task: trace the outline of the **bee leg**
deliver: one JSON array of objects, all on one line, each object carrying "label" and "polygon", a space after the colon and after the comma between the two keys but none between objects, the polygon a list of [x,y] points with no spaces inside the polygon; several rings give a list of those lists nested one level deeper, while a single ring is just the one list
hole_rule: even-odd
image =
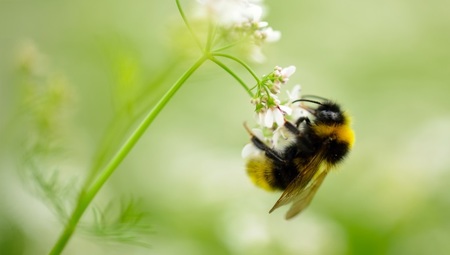
[{"label": "bee leg", "polygon": [[306,122],[307,125],[311,125],[309,124],[311,123],[308,117],[300,117],[296,122],[296,127],[298,128],[302,122]]},{"label": "bee leg", "polygon": [[285,162],[284,161],[280,155],[274,150],[270,148],[263,142],[260,139],[253,135],[251,138],[252,143],[259,149],[264,151],[267,157],[273,160],[281,162]]},{"label": "bee leg", "polygon": [[291,123],[287,121],[286,121],[284,125],[285,128],[290,132],[295,135],[299,135],[300,133],[300,132],[297,127],[292,124],[293,123]]},{"label": "bee leg", "polygon": [[262,141],[252,133],[252,132],[244,122],[244,127],[250,135],[251,137],[251,142],[259,149],[265,152],[265,155],[269,158],[278,162],[284,162],[283,158],[279,155],[279,153],[269,147]]}]

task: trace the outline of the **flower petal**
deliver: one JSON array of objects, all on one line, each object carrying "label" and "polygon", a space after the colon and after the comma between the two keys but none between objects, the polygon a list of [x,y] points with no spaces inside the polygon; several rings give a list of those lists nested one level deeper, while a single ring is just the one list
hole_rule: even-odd
[{"label": "flower petal", "polygon": [[291,114],[292,119],[296,120],[301,117],[305,117],[308,116],[307,112],[303,109],[299,107],[295,107],[293,110],[292,115]]},{"label": "flower petal", "polygon": [[294,101],[298,99],[300,99],[301,86],[298,84],[294,86],[291,91],[287,91],[287,92],[289,99],[290,102]]},{"label": "flower petal", "polygon": [[265,140],[264,139],[263,131],[262,130],[257,128],[254,128],[250,131],[252,131],[253,135],[261,140]]},{"label": "flower petal", "polygon": [[266,113],[265,112],[264,125],[265,126],[269,128],[271,128],[273,126],[274,120],[274,111],[273,113],[272,109],[268,109]]},{"label": "flower petal", "polygon": [[281,73],[284,78],[288,78],[289,77],[296,71],[296,67],[292,65],[292,66],[287,67],[282,70]]},{"label": "flower petal", "polygon": [[267,28],[263,30],[263,32],[265,39],[266,42],[274,42],[279,41],[281,37],[281,33],[280,31],[276,31],[271,28],[272,27],[267,27]]},{"label": "flower petal", "polygon": [[285,122],[283,114],[279,109],[274,109],[276,110],[273,110],[274,119],[276,123],[277,123],[279,127],[280,126],[284,125]]},{"label": "flower petal", "polygon": [[260,112],[255,115],[255,119],[258,125],[262,126],[264,125],[264,121],[265,115],[263,112]]},{"label": "flower petal", "polygon": [[279,107],[281,111],[288,115],[291,115],[292,111],[292,108],[288,107],[290,106],[282,105],[277,106]]},{"label": "flower petal", "polygon": [[245,16],[249,17],[251,20],[252,21],[257,23],[260,22],[263,15],[263,9],[262,7],[255,4],[249,4],[245,7],[247,8],[243,10]]},{"label": "flower petal", "polygon": [[242,150],[241,153],[242,158],[244,158],[244,159],[256,154],[259,153],[259,149],[252,143],[249,143],[245,145]]}]

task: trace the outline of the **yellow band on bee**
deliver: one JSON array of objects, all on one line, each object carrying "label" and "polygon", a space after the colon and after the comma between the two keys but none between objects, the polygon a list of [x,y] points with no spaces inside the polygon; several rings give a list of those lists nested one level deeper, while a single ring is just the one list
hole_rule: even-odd
[{"label": "yellow band on bee", "polygon": [[256,185],[268,191],[273,191],[275,190],[273,186],[270,182],[274,179],[272,172],[272,164],[271,162],[264,158],[253,158],[248,161],[246,166],[247,172],[250,178],[253,182]]}]

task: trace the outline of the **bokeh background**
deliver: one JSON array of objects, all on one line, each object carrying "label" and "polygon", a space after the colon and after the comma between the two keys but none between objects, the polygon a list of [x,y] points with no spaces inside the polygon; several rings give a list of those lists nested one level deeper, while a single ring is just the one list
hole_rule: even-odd
[{"label": "bokeh background", "polygon": [[[268,211],[280,195],[265,192],[252,185],[246,175],[240,153],[249,138],[241,123],[253,120],[253,110],[246,93],[228,74],[212,63],[202,66],[165,108],[101,192],[95,203],[101,205],[112,199],[131,197],[140,201],[138,208],[148,213],[145,220],[153,230],[147,238],[150,248],[112,243],[78,233],[70,242],[63,254],[402,254],[448,254],[450,250],[450,58],[450,2],[441,0],[421,1],[400,0],[392,1],[291,1],[267,1],[267,21],[276,29],[282,31],[281,41],[264,48],[267,60],[264,64],[251,64],[260,75],[267,73],[276,65],[298,67],[287,88],[299,82],[305,94],[314,94],[337,100],[351,113],[357,140],[353,152],[339,169],[329,175],[309,208],[294,220],[284,221],[285,207],[269,215]],[[198,56],[199,52],[188,38],[173,1],[3,1],[0,6],[0,254],[46,254],[63,228],[52,212],[34,193],[33,184],[22,172],[26,143],[37,137],[28,121],[36,114],[60,114],[43,132],[58,134],[58,146],[65,150],[45,157],[49,171],[61,171],[60,180],[84,179],[103,135],[110,132],[124,135],[128,123],[155,102]],[[30,103],[29,84],[50,85],[58,100],[43,101],[36,106]],[[248,83],[252,78],[238,66],[231,66]],[[182,1],[188,16],[193,3]],[[122,140],[109,138],[111,150]]]}]

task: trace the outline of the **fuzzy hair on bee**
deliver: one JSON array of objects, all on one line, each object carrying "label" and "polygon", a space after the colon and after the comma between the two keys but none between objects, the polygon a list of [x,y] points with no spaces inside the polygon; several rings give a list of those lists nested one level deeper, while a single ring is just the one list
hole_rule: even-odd
[{"label": "fuzzy hair on bee", "polygon": [[[266,190],[274,191],[279,190],[284,192],[269,212],[270,213],[283,205],[292,204],[286,215],[286,220],[294,217],[307,207],[330,170],[342,161],[348,154],[354,143],[354,133],[350,125],[350,118],[337,103],[317,96],[306,96],[293,102],[302,102],[301,107],[307,111],[311,117],[301,117],[293,123],[286,121],[283,127],[292,137],[292,141],[282,148],[272,148],[255,136],[245,124],[246,129],[251,137],[251,141],[256,148],[262,152],[247,159],[246,170],[251,180],[258,186]],[[306,103],[314,105],[316,107],[307,107]],[[322,100],[318,101],[307,98],[308,97]]]}]

